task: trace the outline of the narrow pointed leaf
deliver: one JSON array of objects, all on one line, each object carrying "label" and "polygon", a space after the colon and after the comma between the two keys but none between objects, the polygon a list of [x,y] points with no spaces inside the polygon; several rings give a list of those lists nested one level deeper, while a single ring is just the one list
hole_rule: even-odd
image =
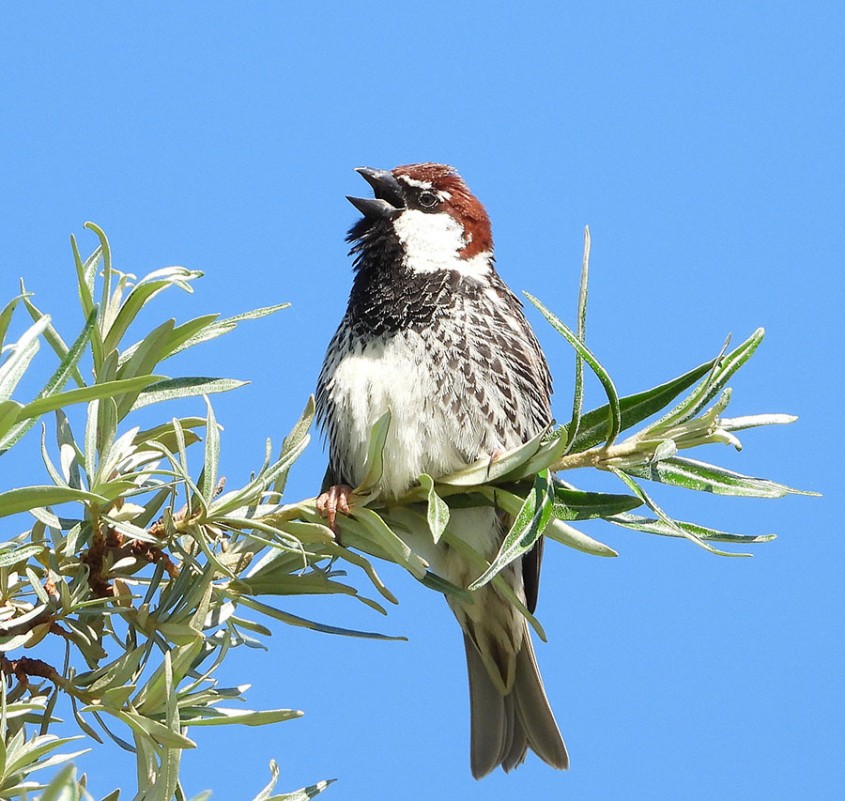
[{"label": "narrow pointed leaf", "polygon": [[79,489],[74,489],[70,487],[48,486],[31,486],[9,490],[0,494],[0,517],[9,515],[29,510],[35,507],[40,507],[75,501],[91,502],[101,504],[107,503],[107,499],[99,495]]},{"label": "narrow pointed leaf", "polygon": [[303,712],[290,709],[281,709],[254,711],[216,707],[201,707],[196,709],[196,714],[192,715],[183,710],[183,724],[193,726],[215,726],[236,724],[250,726],[260,726],[295,719],[303,716]]},{"label": "narrow pointed leaf", "polygon": [[174,399],[198,396],[205,394],[212,394],[230,391],[246,385],[249,382],[231,379],[200,377],[185,377],[161,380],[149,385],[139,394],[130,411],[134,411],[149,405]]},{"label": "narrow pointed leaf", "polygon": [[697,414],[724,388],[728,380],[748,361],[764,338],[764,329],[758,327],[750,337],[731,352],[717,358],[711,373],[705,381],[667,414],[645,430],[661,430],[693,418]]},{"label": "narrow pointed leaf", "polygon": [[686,529],[678,525],[676,521],[669,517],[631,477],[615,467],[609,469],[630,488],[657,516],[664,525],[675,531],[678,536],[686,539],[715,555],[729,557],[751,557],[750,553],[731,552],[718,549],[708,543],[690,529]]},{"label": "narrow pointed leaf", "polygon": [[428,566],[424,560],[407,546],[387,525],[381,517],[374,511],[362,506],[356,506],[351,510],[350,515],[366,532],[371,539],[390,556],[392,560],[409,570],[416,578],[420,579],[424,576]]},{"label": "narrow pointed leaf", "polygon": [[619,554],[613,549],[601,542],[587,535],[560,519],[553,517],[545,531],[545,536],[562,544],[588,554],[603,557],[615,557]]},{"label": "narrow pointed leaf", "polygon": [[441,497],[436,493],[434,480],[429,474],[421,474],[418,479],[419,483],[426,492],[427,500],[427,521],[435,544],[439,542],[450,518],[449,507]]},{"label": "narrow pointed leaf", "polygon": [[642,505],[642,500],[632,495],[583,491],[555,485],[554,514],[557,519],[568,521],[603,518],[629,511]]},{"label": "narrow pointed leaf", "polygon": [[[585,227],[584,236],[584,248],[579,288],[577,322],[577,336],[582,343],[586,343],[586,319],[588,292],[589,261],[591,241],[589,227]],[[576,350],[572,418],[567,428],[568,436],[568,444],[573,444],[579,430],[583,404],[583,359]]]},{"label": "narrow pointed leaf", "polygon": [[595,356],[579,338],[555,315],[540,301],[529,293],[524,293],[531,303],[545,316],[547,320],[569,343],[589,366],[601,383],[608,398],[608,433],[607,440],[608,444],[612,444],[621,429],[621,412],[618,394],[610,376]]},{"label": "narrow pointed leaf", "polygon": [[705,492],[722,495],[768,498],[780,498],[789,494],[818,495],[814,492],[795,489],[773,481],[752,477],[702,462],[682,457],[673,457],[657,463],[624,467],[624,471],[631,476]]},{"label": "narrow pointed leaf", "polygon": [[220,457],[220,434],[212,406],[207,396],[205,398],[207,412],[206,421],[206,436],[204,466],[202,476],[202,482],[200,489],[208,505],[212,502],[217,485],[217,474]]},{"label": "narrow pointed leaf", "polygon": [[294,427],[283,441],[280,454],[279,460],[290,456],[291,460],[285,468],[279,472],[272,485],[272,490],[281,497],[284,492],[290,467],[309,442],[309,431],[315,417],[315,397],[310,395],[300,418]]},{"label": "narrow pointed leaf", "polygon": [[[660,411],[682,392],[687,389],[713,369],[714,359],[698,366],[679,377],[646,391],[620,398],[621,430],[626,430]],[[607,440],[608,432],[608,420],[609,408],[606,404],[582,416],[579,432],[575,439],[571,450],[576,453],[584,451]]]},{"label": "narrow pointed leaf", "polygon": [[388,409],[374,424],[371,429],[365,466],[365,474],[360,484],[355,490],[355,494],[366,495],[374,490],[380,483],[383,473],[383,467],[384,449],[391,422],[391,414]]},{"label": "narrow pointed leaf", "polygon": [[408,638],[385,635],[375,632],[368,632],[344,628],[320,623],[285,612],[246,596],[240,596],[236,598],[237,603],[244,605],[254,610],[292,626],[301,627],[324,633],[340,635],[358,638],[404,641]]},{"label": "narrow pointed leaf", "polygon": [[[675,520],[677,527],[702,539],[721,542],[754,544],[772,541],[776,538],[776,534],[746,535],[726,532],[691,522]],[[628,514],[621,514],[607,518],[608,521],[627,528],[661,536],[676,537],[680,536],[675,528],[667,525],[659,519],[651,518]]]},{"label": "narrow pointed leaf", "polygon": [[531,491],[526,498],[490,567],[477,579],[470,584],[468,590],[474,591],[486,584],[505,567],[531,549],[543,533],[553,516],[554,488],[549,471],[545,470],[537,476]]}]

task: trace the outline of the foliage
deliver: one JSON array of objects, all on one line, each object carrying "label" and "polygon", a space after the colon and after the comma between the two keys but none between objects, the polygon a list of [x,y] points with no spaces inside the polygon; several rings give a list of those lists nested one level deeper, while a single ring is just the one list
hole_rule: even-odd
[{"label": "foliage", "polygon": [[[301,716],[292,709],[250,711],[237,707],[249,685],[220,688],[213,675],[234,647],[264,648],[262,616],[325,632],[366,637],[383,635],[348,630],[294,616],[268,602],[268,596],[345,593],[384,614],[383,604],[360,594],[341,567],[360,570],[384,602],[397,602],[364,554],[396,562],[433,590],[462,595],[492,580],[502,585],[498,572],[544,536],[596,556],[616,556],[616,551],[581,532],[571,523],[594,518],[653,534],[685,538],[719,555],[744,555],[716,549],[712,542],[757,543],[774,535],[735,535],[669,517],[641,487],[642,479],[724,494],[774,498],[796,490],[677,455],[682,450],[714,442],[739,446],[736,430],[794,420],[786,415],[722,418],[731,396],[726,384],[762,341],[760,330],[739,346],[652,390],[620,398],[610,377],[585,344],[588,252],[585,248],[576,333],[533,297],[528,297],[577,353],[572,419],[516,449],[443,477],[425,476],[397,503],[379,495],[389,412],[372,429],[366,476],[334,532],[323,523],[313,499],[286,504],[283,495],[289,469],[307,446],[314,410],[312,399],[275,456],[268,440],[264,460],[246,485],[225,491],[220,469],[220,432],[208,395],[238,388],[243,382],[225,378],[169,376],[159,371],[171,356],[231,331],[238,323],[272,314],[285,303],[223,320],[211,313],[180,324],[166,320],[127,346],[125,337],[142,323],[137,315],[171,286],[190,292],[200,273],[176,266],[158,270],[139,280],[114,268],[108,242],[100,228],[88,223],[100,243],[85,261],[72,239],[79,300],[85,323],[69,346],[25,289],[0,312],[0,455],[11,449],[38,420],[51,414],[56,434],[52,443],[42,422],[40,450],[47,481],[0,491],[0,517],[23,516],[29,528],[0,545],[0,796],[4,798],[91,799],[84,780],[69,763],[45,786],[31,774],[83,754],[64,750],[72,739],[50,733],[58,700],[67,699],[82,735],[102,743],[103,735],[137,755],[138,801],[167,801],[187,798],[178,780],[181,751],[193,747],[191,727],[235,724],[260,726]],[[449,527],[450,508],[492,504],[512,514],[514,522],[492,564],[473,552]],[[462,550],[478,564],[478,577],[470,588],[455,587],[429,571],[425,552],[441,539]],[[59,365],[34,399],[26,403],[12,398],[43,342],[53,350]],[[614,473],[623,483],[618,494],[579,491],[554,474],[585,465]],[[178,417],[141,429],[138,412],[173,400],[204,396],[205,416]],[[605,387],[607,405],[582,414],[584,363]],[[272,780],[256,799],[308,799],[324,790],[325,781],[287,795],[272,795],[279,769],[271,762]],[[33,322],[15,342],[4,344],[14,312],[22,305]],[[63,665],[18,653],[36,647],[46,655],[52,642],[62,643]],[[669,406],[686,391],[687,397],[622,441],[619,437]],[[631,513],[645,505],[653,517]],[[539,622],[522,610],[542,636]]]}]

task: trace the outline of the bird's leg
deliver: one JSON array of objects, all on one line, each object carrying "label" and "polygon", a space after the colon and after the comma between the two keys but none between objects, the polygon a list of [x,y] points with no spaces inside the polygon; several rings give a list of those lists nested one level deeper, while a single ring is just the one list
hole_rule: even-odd
[{"label": "bird's leg", "polygon": [[316,504],[316,508],[318,512],[322,517],[327,519],[330,528],[336,532],[336,517],[338,511],[344,514],[348,514],[350,510],[348,499],[353,490],[351,486],[344,484],[340,484],[331,486],[317,498]]}]

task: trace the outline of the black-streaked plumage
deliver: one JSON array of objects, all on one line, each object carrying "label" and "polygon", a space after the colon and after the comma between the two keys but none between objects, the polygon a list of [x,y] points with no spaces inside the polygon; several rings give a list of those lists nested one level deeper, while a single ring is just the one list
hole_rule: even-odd
[{"label": "black-streaked plumage", "polygon": [[[370,426],[389,408],[393,417],[386,444],[382,491],[398,497],[424,472],[436,477],[516,446],[542,431],[550,423],[551,380],[547,364],[520,304],[495,271],[489,222],[483,207],[452,168],[437,164],[416,164],[387,171],[359,169],[375,190],[375,199],[349,198],[364,216],[350,231],[355,274],[346,314],[330,344],[318,382],[316,410],[329,442],[329,484],[356,486],[362,478]],[[492,584],[477,591],[473,605],[447,598],[464,632],[469,675],[472,718],[471,764],[477,779],[501,764],[506,771],[522,762],[529,747],[555,768],[568,767],[568,758],[542,686],[525,618]],[[496,556],[507,522],[492,508],[453,510],[449,529],[489,560]],[[480,572],[444,542],[436,546],[422,534],[412,543],[434,572],[460,586],[468,586]],[[541,551],[539,547],[502,573],[514,592],[533,611],[536,601]]]}]

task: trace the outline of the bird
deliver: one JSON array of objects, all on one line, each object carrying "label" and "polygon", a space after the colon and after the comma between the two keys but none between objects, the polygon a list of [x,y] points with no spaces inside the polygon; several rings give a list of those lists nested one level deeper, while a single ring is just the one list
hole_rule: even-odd
[{"label": "bird", "polygon": [[[495,270],[490,221],[486,210],[454,168],[440,163],[415,163],[388,170],[365,167],[355,169],[371,185],[374,197],[347,197],[362,216],[348,231],[354,274],[346,311],[327,349],[316,389],[317,419],[328,444],[329,464],[316,508],[334,529],[337,515],[349,513],[351,490],[363,480],[370,428],[388,410],[392,416],[385,443],[381,491],[386,498],[397,498],[414,485],[423,472],[435,478],[521,445],[550,426],[552,381],[547,362],[519,301]],[[569,757],[545,691],[526,618],[493,582],[471,592],[471,602],[447,593],[446,598],[463,632],[469,681],[470,711],[470,768],[477,780],[500,766],[506,773],[523,762],[529,748],[553,768],[568,769]],[[493,506],[451,510],[449,530],[489,561],[493,561],[511,521]],[[416,541],[432,572],[466,589],[481,572],[457,549],[428,535],[428,544]],[[536,607],[543,538],[521,558],[500,573],[516,596],[532,613]]]}]

